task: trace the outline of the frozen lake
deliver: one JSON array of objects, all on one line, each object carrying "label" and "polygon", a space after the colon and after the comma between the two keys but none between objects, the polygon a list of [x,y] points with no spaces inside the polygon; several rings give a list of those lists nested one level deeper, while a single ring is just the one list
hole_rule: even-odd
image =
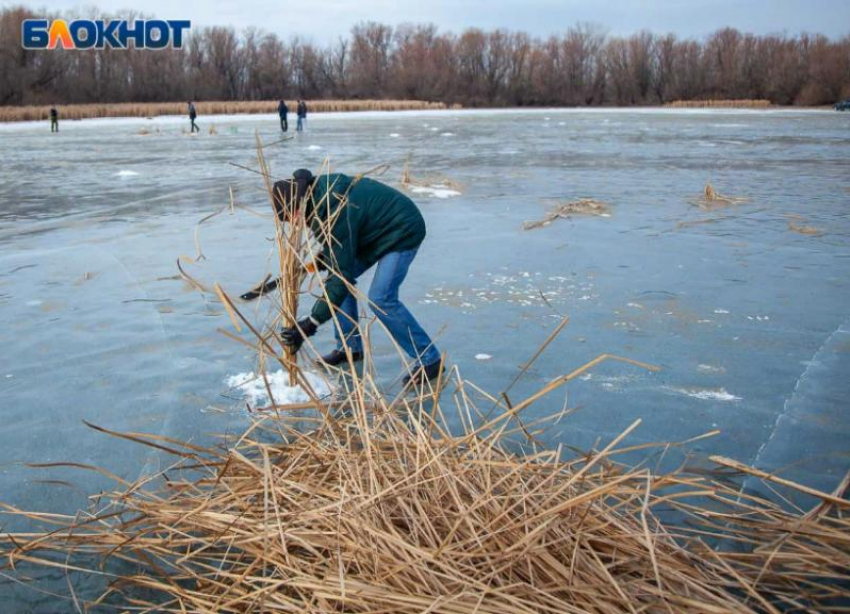
[{"label": "frozen lake", "polygon": [[[819,111],[541,110],[331,115],[311,115],[307,134],[267,149],[273,173],[283,178],[297,167],[319,168],[326,155],[335,170],[356,173],[386,162],[393,166],[382,179],[397,185],[406,159],[413,177],[454,181],[460,194],[441,199],[426,193],[414,195],[428,222],[428,236],[405,285],[403,297],[465,377],[498,394],[566,314],[572,321],[509,396],[516,401],[605,351],[660,365],[659,374],[611,362],[568,386],[568,404],[580,410],[544,435],[548,440],[586,448],[616,435],[639,416],[644,422],[630,442],[678,441],[718,428],[722,434],[694,445],[695,452],[725,455],[830,490],[850,467],[850,160],[850,114]],[[239,203],[267,212],[259,177],[227,163],[255,166],[254,130],[268,142],[280,137],[275,117],[201,118],[201,136],[188,137],[183,118],[62,122],[57,136],[45,124],[0,125],[0,311],[2,315],[0,500],[29,509],[73,510],[106,481],[61,469],[29,470],[22,463],[69,461],[102,465],[132,480],[161,461],[143,449],[90,430],[83,419],[114,430],[151,432],[208,443],[212,434],[238,434],[249,420],[224,381],[254,368],[250,351],[215,331],[231,325],[221,306],[177,278],[176,257],[197,255],[194,234],[198,220],[228,204],[231,186]],[[270,267],[272,223],[240,209],[205,221],[198,229],[204,260],[186,270],[205,283],[218,282],[234,296],[254,285]],[[537,230],[523,231],[523,222],[542,218],[554,204],[584,196],[610,203],[612,216],[563,219]],[[721,194],[749,198],[745,204],[706,212],[692,204],[709,180]],[[381,332],[373,348],[380,371],[388,382],[399,374],[398,360]],[[532,411],[556,410],[565,401],[561,391]],[[269,306],[260,302],[245,309],[261,323]],[[73,478],[76,489],[43,483]],[[332,332],[326,326],[317,342],[329,346]],[[23,599],[14,586],[0,582],[0,589]]]}]

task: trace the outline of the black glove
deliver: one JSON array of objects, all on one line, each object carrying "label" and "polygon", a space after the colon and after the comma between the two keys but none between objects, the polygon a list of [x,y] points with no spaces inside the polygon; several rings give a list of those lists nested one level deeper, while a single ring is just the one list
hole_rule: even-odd
[{"label": "black glove", "polygon": [[318,327],[310,317],[299,320],[295,326],[282,328],[280,335],[284,346],[290,348],[292,352],[297,352],[303,344],[305,338],[313,336],[316,332]]},{"label": "black glove", "polygon": [[253,300],[263,295],[272,291],[277,288],[279,282],[279,278],[270,279],[266,281],[255,288],[247,292],[240,296],[241,300],[249,301]]}]

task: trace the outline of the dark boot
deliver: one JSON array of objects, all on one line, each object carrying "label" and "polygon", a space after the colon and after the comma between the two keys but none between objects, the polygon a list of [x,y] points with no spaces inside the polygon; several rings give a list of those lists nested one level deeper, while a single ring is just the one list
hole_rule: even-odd
[{"label": "dark boot", "polygon": [[406,386],[413,380],[418,383],[422,382],[424,380],[430,381],[435,380],[443,373],[443,360],[439,360],[428,365],[418,367],[410,374],[404,377],[403,384]]},{"label": "dark boot", "polygon": [[[346,363],[347,361],[347,357],[345,352],[339,349],[335,349],[330,352],[322,356],[319,361],[320,366],[325,366],[336,367]],[[363,356],[362,352],[352,352],[352,361],[357,362],[362,360]]]}]

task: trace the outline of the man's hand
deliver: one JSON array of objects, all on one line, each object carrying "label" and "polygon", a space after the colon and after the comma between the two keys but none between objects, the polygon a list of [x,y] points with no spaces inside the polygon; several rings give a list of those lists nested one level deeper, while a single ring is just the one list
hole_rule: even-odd
[{"label": "man's hand", "polygon": [[295,326],[282,328],[280,335],[283,345],[290,349],[293,353],[298,351],[307,337],[311,337],[316,333],[318,326],[312,319],[308,317],[297,322]]}]

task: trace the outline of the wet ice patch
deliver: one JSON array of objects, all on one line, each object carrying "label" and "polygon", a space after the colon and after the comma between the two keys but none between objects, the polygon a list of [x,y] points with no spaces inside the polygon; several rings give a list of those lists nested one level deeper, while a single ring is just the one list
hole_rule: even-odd
[{"label": "wet ice patch", "polygon": [[116,173],[113,176],[124,178],[136,176],[140,175],[139,174],[139,173],[131,170],[121,170]]},{"label": "wet ice patch", "polygon": [[668,390],[694,398],[702,400],[729,402],[739,401],[743,398],[730,393],[723,387],[713,389],[703,388],[689,388],[667,387]]},{"label": "wet ice patch", "polygon": [[[226,385],[237,390],[242,397],[253,406],[265,405],[271,402],[266,387],[264,379],[253,372],[239,374],[229,377],[225,381]],[[311,400],[306,391],[299,385],[290,385],[289,374],[282,370],[265,374],[274,399],[277,404],[290,404],[305,403]],[[302,372],[308,384],[320,398],[329,395],[331,391],[327,383],[316,374],[308,372]]]},{"label": "wet ice patch", "polygon": [[461,194],[459,191],[452,189],[447,186],[437,184],[439,185],[427,186],[411,186],[411,191],[415,194],[420,194],[442,199],[458,196]]}]

